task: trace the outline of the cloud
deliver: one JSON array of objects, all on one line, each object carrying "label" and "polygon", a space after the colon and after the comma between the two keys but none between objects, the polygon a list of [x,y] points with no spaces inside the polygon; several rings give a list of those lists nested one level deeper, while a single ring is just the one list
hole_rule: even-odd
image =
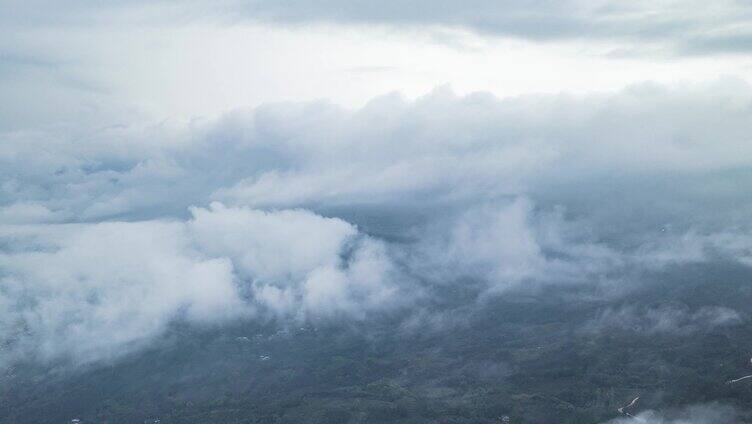
[{"label": "cloud", "polygon": [[438,285],[469,279],[484,282],[490,292],[498,292],[524,285],[539,283],[567,283],[588,282],[622,265],[620,254],[585,237],[576,237],[568,232],[574,224],[565,220],[560,211],[550,212],[535,210],[535,206],[528,198],[514,198],[507,202],[487,204],[464,210],[459,214],[438,220],[425,229],[419,243],[415,246],[412,267],[425,277],[430,277]]},{"label": "cloud", "polygon": [[[188,207],[217,200],[226,204],[256,208],[304,208],[340,215],[358,224],[365,212],[380,216],[380,224],[401,223],[391,233],[408,233],[416,215],[430,222],[484,205],[505,204],[516,198],[527,198],[536,210],[563,209],[563,221],[578,221],[593,239],[620,239],[620,243],[645,244],[694,230],[699,235],[720,231],[718,222],[743,233],[752,200],[745,188],[750,178],[750,162],[744,153],[750,132],[751,88],[736,80],[720,80],[713,83],[671,87],[649,84],[631,87],[617,93],[588,96],[547,95],[500,99],[484,92],[460,97],[444,87],[412,102],[393,95],[377,98],[361,109],[349,110],[324,102],[271,104],[226,114],[219,119],[114,127],[84,134],[46,131],[0,133],[0,208],[16,222],[21,209],[37,211],[23,219],[55,221],[95,221],[105,219],[185,218]],[[372,225],[366,231],[383,232]]]},{"label": "cloud", "polygon": [[[460,97],[444,86],[412,102],[393,94],[376,98],[360,109],[350,110],[324,102],[271,104],[230,112],[216,119],[111,127],[92,132],[13,131],[0,134],[0,215],[3,219],[1,308],[6,319],[2,333],[15,353],[49,360],[70,357],[82,362],[113,357],[149,343],[177,318],[198,324],[252,317],[279,320],[360,319],[407,306],[431,317],[431,296],[440,296],[447,286],[459,285],[475,299],[514,288],[552,284],[605,284],[627,286],[642,273],[670,265],[725,259],[750,264],[750,158],[744,153],[752,128],[752,88],[736,80],[720,80],[712,83],[669,87],[645,83],[616,93],[587,96],[547,95],[500,99],[484,92]],[[672,322],[680,327],[724,318],[716,309],[705,315],[686,312]],[[654,320],[635,324],[647,328],[661,327],[661,310]]]},{"label": "cloud", "polygon": [[568,215],[587,216],[597,231],[637,234],[668,227],[675,231],[686,231],[691,224],[703,229],[720,221],[741,225],[751,200],[741,187],[749,178],[747,161],[742,153],[748,140],[750,88],[734,81],[720,81],[715,84],[673,88],[651,85],[636,86],[614,95],[585,97],[553,96],[532,96],[503,100],[481,93],[462,97],[442,88],[412,103],[393,96],[375,99],[361,110],[347,111],[321,103],[315,110],[299,105],[279,105],[260,108],[249,115],[233,114],[212,131],[221,131],[222,139],[231,139],[237,157],[252,157],[251,151],[268,160],[237,180],[214,190],[210,197],[231,204],[243,204],[258,207],[284,207],[339,208],[373,206],[382,210],[415,208],[437,212],[522,196],[530,198],[538,208],[565,207]]},{"label": "cloud", "polygon": [[70,218],[55,212],[40,204],[31,202],[19,202],[0,208],[0,222],[11,224],[36,223],[39,222],[54,222]]},{"label": "cloud", "polygon": [[304,320],[311,316],[364,318],[368,313],[398,304],[396,290],[387,279],[391,265],[382,245],[359,234],[353,226],[341,220],[321,217],[306,211],[282,211],[270,213],[245,209],[232,209],[216,204],[209,209],[193,208],[193,218],[187,221],[154,221],[6,226],[0,228],[0,314],[3,318],[0,337],[8,360],[23,358],[44,361],[96,362],[116,358],[143,347],[164,332],[170,323],[181,320],[198,325],[221,323],[237,319],[281,315]]},{"label": "cloud", "polygon": [[301,319],[311,316],[328,317],[342,315],[362,318],[371,310],[399,303],[396,298],[397,288],[393,280],[395,272],[390,258],[383,243],[363,235],[351,224],[336,218],[325,218],[304,210],[283,210],[272,213],[242,208],[227,208],[215,202],[209,209],[192,208],[193,219],[187,223],[194,239],[205,253],[213,257],[223,257],[231,260],[240,279],[249,283],[255,300],[276,314]]},{"label": "cloud", "polygon": [[630,417],[619,418],[607,422],[613,424],[631,423],[639,420],[647,424],[697,424],[728,423],[730,424],[742,422],[738,412],[731,407],[718,404],[709,404],[705,405],[695,405],[676,410],[660,411],[647,411],[637,414],[636,418]]},{"label": "cloud", "polygon": [[740,223],[752,200],[741,188],[749,178],[749,162],[744,154],[750,131],[749,107],[752,90],[740,81],[722,80],[712,84],[670,87],[647,84],[604,96],[527,96],[503,100],[484,93],[458,97],[445,87],[411,103],[393,95],[375,99],[360,110],[347,110],[325,102],[268,105],[229,113],[217,120],[106,128],[93,133],[3,132],[0,201],[4,207],[15,203],[40,205],[62,214],[86,220],[120,217],[176,216],[190,207],[218,200],[234,206],[327,208],[376,205],[383,209],[417,207],[424,210],[525,196],[541,207],[565,206],[570,214],[591,214],[593,219],[621,229],[629,225],[649,225],[656,230],[671,224],[675,230],[691,222],[705,227],[712,211],[724,211],[730,224]]},{"label": "cloud", "polygon": [[2,316],[16,328],[14,334],[2,334],[17,339],[10,344],[17,354],[29,354],[46,361],[57,359],[62,355],[81,361],[115,357],[157,336],[174,317],[183,312],[191,320],[218,319],[240,313],[241,305],[234,286],[231,262],[218,258],[201,258],[191,249],[181,224],[161,222],[111,223],[30,228],[22,240],[30,238],[47,245],[45,250],[34,249],[1,254],[0,262],[3,273],[0,283],[3,302]]},{"label": "cloud", "polygon": [[547,1],[501,1],[477,0],[466,2],[447,0],[438,3],[425,1],[411,2],[388,1],[375,4],[365,1],[338,1],[334,0],[280,2],[268,0],[238,3],[235,13],[254,19],[286,24],[329,23],[353,25],[380,25],[460,28],[487,35],[512,37],[540,41],[573,40],[608,41],[639,45],[644,52],[646,43],[652,43],[680,54],[691,52],[695,54],[742,53],[749,51],[749,33],[743,24],[750,18],[750,11],[743,3],[731,0],[716,2],[712,5],[712,12],[697,7],[706,4],[690,0],[663,2],[636,1],[626,4],[604,1],[572,0],[555,2]]},{"label": "cloud", "polygon": [[633,332],[643,335],[652,335],[669,333],[686,335],[719,327],[741,324],[745,320],[738,311],[729,308],[718,306],[703,306],[693,311],[685,305],[679,304],[670,304],[656,307],[630,305],[619,308],[609,308],[601,312],[599,316],[586,325],[586,331],[608,331],[617,330]]},{"label": "cloud", "polygon": [[[627,4],[603,0],[526,1],[454,0],[404,2],[393,0],[379,2],[334,0],[297,0],[291,1],[257,0],[183,1],[178,8],[166,1],[109,2],[96,5],[79,1],[66,2],[65,8],[50,0],[28,1],[21,5],[0,5],[0,18],[7,28],[52,28],[90,26],[113,26],[137,23],[144,26],[157,25],[187,25],[198,22],[226,25],[249,21],[278,26],[296,26],[318,24],[357,26],[377,26],[419,28],[433,33],[435,38],[447,38],[448,31],[460,30],[491,37],[508,37],[539,42],[574,42],[600,46],[610,46],[611,50],[634,55],[656,53],[678,55],[744,54],[750,51],[750,32],[746,25],[752,13],[744,2],[733,0],[715,1],[712,5],[696,0],[677,0],[665,2],[634,1]],[[441,43],[462,44],[446,40]]]}]

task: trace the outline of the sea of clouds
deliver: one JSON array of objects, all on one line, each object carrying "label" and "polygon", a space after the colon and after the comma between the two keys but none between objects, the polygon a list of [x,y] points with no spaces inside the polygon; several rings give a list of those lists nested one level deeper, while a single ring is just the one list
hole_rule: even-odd
[{"label": "sea of clouds", "polygon": [[[667,265],[720,259],[752,264],[752,240],[747,219],[752,204],[749,141],[752,130],[752,87],[731,78],[710,83],[678,86],[637,85],[616,93],[584,96],[534,95],[502,99],[481,92],[460,97],[444,86],[412,102],[392,93],[351,111],[326,102],[268,104],[211,119],[101,128],[61,128],[0,132],[0,342],[5,358],[84,363],[113,359],[146,346],[177,320],[205,326],[242,319],[308,320],[313,319],[362,320],[415,306],[450,284],[471,284],[478,296],[503,296],[509,289],[546,284],[591,284],[628,285],[635,269],[659,269]],[[668,311],[673,320],[667,324],[663,312],[632,324],[659,331],[665,326],[697,326],[706,319],[742,320],[737,311],[709,307],[700,311]],[[600,324],[607,326],[635,315],[634,309],[605,311]]]}]

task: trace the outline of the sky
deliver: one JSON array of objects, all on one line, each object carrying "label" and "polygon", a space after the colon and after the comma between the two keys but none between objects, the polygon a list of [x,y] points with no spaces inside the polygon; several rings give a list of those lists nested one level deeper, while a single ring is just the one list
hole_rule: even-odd
[{"label": "sky", "polygon": [[378,7],[363,1],[282,1],[188,0],[177,2],[91,2],[5,1],[0,6],[2,18],[0,49],[0,95],[15,100],[2,106],[0,129],[23,130],[54,126],[90,127],[129,124],[143,120],[192,119],[215,116],[240,107],[253,107],[270,102],[325,99],[344,107],[359,108],[376,96],[397,91],[408,98],[418,97],[446,84],[461,95],[482,90],[503,98],[534,93],[586,93],[611,91],[647,81],[668,84],[691,83],[727,77],[748,81],[752,75],[752,33],[748,28],[749,11],[744,1],[719,1],[710,6],[694,1],[630,2],[629,6],[605,1],[455,2],[380,2]]},{"label": "sky", "polygon": [[[678,264],[725,260],[752,266],[751,194],[752,74],[752,7],[745,1],[554,1],[343,1],[247,1],[225,0],[70,2],[0,0],[0,161],[0,345],[5,351],[0,367],[19,359],[80,365],[113,361],[148,346],[175,321],[212,325],[249,319],[294,322],[328,319],[364,321],[398,311],[422,310],[446,285],[466,284],[479,300],[517,288],[585,284],[602,286],[607,296],[620,296],[639,281],[639,273]],[[609,328],[624,322],[658,333],[747,320],[741,311],[706,305],[693,310],[645,309],[636,305],[605,311],[592,328]]]}]

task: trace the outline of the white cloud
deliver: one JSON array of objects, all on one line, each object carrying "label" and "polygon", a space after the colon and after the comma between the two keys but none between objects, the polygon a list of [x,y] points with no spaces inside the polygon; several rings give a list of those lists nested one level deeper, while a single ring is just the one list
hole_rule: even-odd
[{"label": "white cloud", "polygon": [[[104,357],[158,335],[177,315],[199,323],[225,319],[218,310],[239,316],[252,312],[288,319],[344,316],[358,320],[432,292],[432,286],[473,280],[479,293],[494,293],[527,284],[612,282],[612,275],[722,257],[749,262],[750,233],[747,218],[752,205],[746,189],[751,161],[744,153],[752,127],[752,88],[736,80],[721,80],[711,84],[668,87],[644,84],[617,93],[592,96],[547,95],[500,99],[484,92],[460,97],[444,87],[413,102],[394,95],[377,98],[361,109],[349,110],[325,102],[276,104],[231,112],[218,119],[106,128],[94,133],[7,132],[0,134],[0,215],[6,223],[37,223],[31,226],[6,226],[8,241],[3,242],[3,307],[14,329],[28,319],[30,349],[46,356],[75,355],[67,343],[76,343],[92,357]],[[92,336],[105,332],[109,318],[88,322],[111,307],[96,297],[136,298],[134,293],[144,293],[145,301],[112,306],[112,313],[138,317],[108,341]],[[73,342],[36,336],[55,333],[58,325],[75,327]],[[129,251],[115,242],[119,232],[133,247]],[[193,268],[200,281],[182,275]],[[217,308],[225,300],[238,308]],[[20,306],[21,294],[34,301]],[[42,340],[52,340],[45,353]],[[46,272],[38,264],[51,262]],[[125,222],[99,223],[114,218]]]},{"label": "white cloud", "polygon": [[585,331],[611,331],[615,329],[625,331],[630,331],[644,335],[665,334],[689,334],[718,327],[733,325],[742,323],[744,319],[740,313],[730,308],[718,306],[704,306],[693,311],[685,305],[677,304],[670,304],[658,307],[638,306],[631,305],[619,308],[610,308],[600,313],[598,317],[586,324]]},{"label": "white cloud", "polygon": [[750,108],[752,89],[739,81],[723,80],[712,84],[669,87],[643,84],[614,94],[593,96],[529,96],[502,100],[485,93],[460,97],[443,88],[413,102],[392,95],[376,99],[360,110],[346,110],[328,103],[278,104],[230,113],[218,120],[111,128],[87,134],[20,132],[2,134],[0,201],[5,208],[15,203],[39,205],[63,215],[95,220],[110,217],[172,216],[184,213],[188,206],[208,204],[212,198],[228,204],[258,207],[323,207],[371,204],[380,206],[429,205],[451,206],[491,201],[510,196],[528,196],[535,204],[550,207],[559,203],[573,213],[587,213],[611,225],[639,215],[639,222],[663,227],[670,218],[677,228],[698,217],[702,226],[710,219],[706,199],[711,199],[728,217],[729,224],[738,224],[752,204],[740,189],[749,178],[745,170],[750,164],[745,151],[751,129]]},{"label": "white cloud", "polygon": [[4,307],[1,315],[20,329],[21,337],[14,345],[18,353],[26,353],[42,360],[52,360],[67,356],[79,361],[116,357],[142,345],[162,332],[171,320],[182,314],[194,321],[217,320],[242,314],[242,306],[233,283],[232,264],[226,259],[202,257],[190,247],[182,224],[161,222],[109,223],[87,225],[41,226],[33,229],[33,236],[51,244],[50,248],[2,254],[0,262],[3,273],[0,284]]},{"label": "white cloud", "polygon": [[517,198],[508,202],[488,204],[466,210],[459,215],[440,220],[428,227],[415,249],[414,266],[422,275],[431,276],[437,283],[454,281],[459,278],[470,278],[486,283],[491,291],[500,291],[523,284],[547,282],[565,283],[589,281],[593,276],[604,273],[620,265],[620,255],[607,247],[582,238],[573,237],[566,232],[569,225],[560,214],[535,212],[533,203],[525,198]]},{"label": "white cloud", "polygon": [[151,221],[21,226],[3,226],[0,239],[5,247],[0,255],[0,312],[4,325],[0,329],[0,340],[9,348],[9,358],[24,356],[44,361],[65,360],[76,362],[100,361],[121,356],[142,347],[164,332],[168,324],[176,320],[185,320],[198,325],[224,322],[266,312],[303,319],[311,315],[362,318],[370,312],[395,305],[395,287],[387,279],[391,265],[382,245],[360,235],[353,226],[340,220],[321,217],[305,211],[262,212],[246,209],[230,209],[217,204],[208,209],[193,209],[194,218],[186,222]]},{"label": "white cloud", "polygon": [[382,242],[360,235],[354,226],[337,218],[325,218],[303,210],[287,210],[269,212],[240,208],[227,208],[215,202],[209,209],[192,208],[193,218],[187,225],[200,249],[210,256],[230,258],[239,276],[251,285],[254,296],[261,305],[282,316],[304,319],[310,315],[327,317],[343,314],[353,317],[363,317],[371,310],[389,306],[398,302],[395,296],[397,287],[391,261]]},{"label": "white cloud", "polygon": [[647,424],[703,424],[726,423],[732,424],[741,422],[739,415],[735,409],[728,406],[717,404],[709,404],[705,405],[695,405],[676,410],[660,411],[656,411],[650,410],[636,414],[636,418],[632,417],[624,417],[608,421],[609,424],[623,424],[635,422],[637,420]]},{"label": "white cloud", "polygon": [[[377,8],[367,2],[337,1],[291,1],[282,3],[270,0],[257,0],[238,3],[236,14],[245,14],[248,18],[290,24],[321,22],[351,25],[380,25],[465,28],[483,34],[546,41],[564,40],[589,41],[620,41],[628,45],[640,42],[643,51],[652,51],[657,45],[684,54],[709,54],[747,51],[750,47],[748,40],[749,32],[744,29],[743,23],[750,13],[744,5],[731,0],[716,1],[710,10],[699,11],[698,6],[703,4],[690,0],[660,2],[636,1],[625,4],[604,1],[572,0],[556,2],[531,2],[475,0],[462,2],[447,0],[437,5],[431,2],[415,1],[408,4],[397,1],[383,1]],[[700,45],[690,47],[691,42]]]},{"label": "white cloud", "polygon": [[42,204],[31,202],[18,202],[0,208],[0,222],[18,224],[44,222],[53,222],[65,220],[67,217],[63,214],[52,211]]}]

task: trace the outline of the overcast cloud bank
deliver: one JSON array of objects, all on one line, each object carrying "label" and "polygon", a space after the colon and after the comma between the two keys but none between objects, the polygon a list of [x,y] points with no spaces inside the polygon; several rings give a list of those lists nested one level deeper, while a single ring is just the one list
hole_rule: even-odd
[{"label": "overcast cloud bank", "polygon": [[741,224],[751,200],[743,188],[748,180],[749,156],[744,154],[752,128],[752,88],[737,80],[720,80],[712,84],[670,87],[647,84],[629,88],[616,94],[595,96],[526,96],[504,100],[482,93],[459,97],[444,87],[411,103],[394,94],[377,98],[360,110],[348,110],[324,102],[275,104],[228,113],[219,120],[108,128],[93,132],[11,132],[2,134],[2,183],[0,194],[4,216],[40,222],[172,216],[185,213],[188,207],[220,200],[228,204],[267,208],[376,205],[381,209],[416,207],[423,210],[526,196],[547,207],[564,205],[568,212],[589,213],[593,219],[617,221],[641,208],[637,225],[657,223],[673,227],[690,225],[686,216],[700,213],[699,222],[693,217],[692,224],[709,225],[708,209],[725,214],[723,224]]}]

